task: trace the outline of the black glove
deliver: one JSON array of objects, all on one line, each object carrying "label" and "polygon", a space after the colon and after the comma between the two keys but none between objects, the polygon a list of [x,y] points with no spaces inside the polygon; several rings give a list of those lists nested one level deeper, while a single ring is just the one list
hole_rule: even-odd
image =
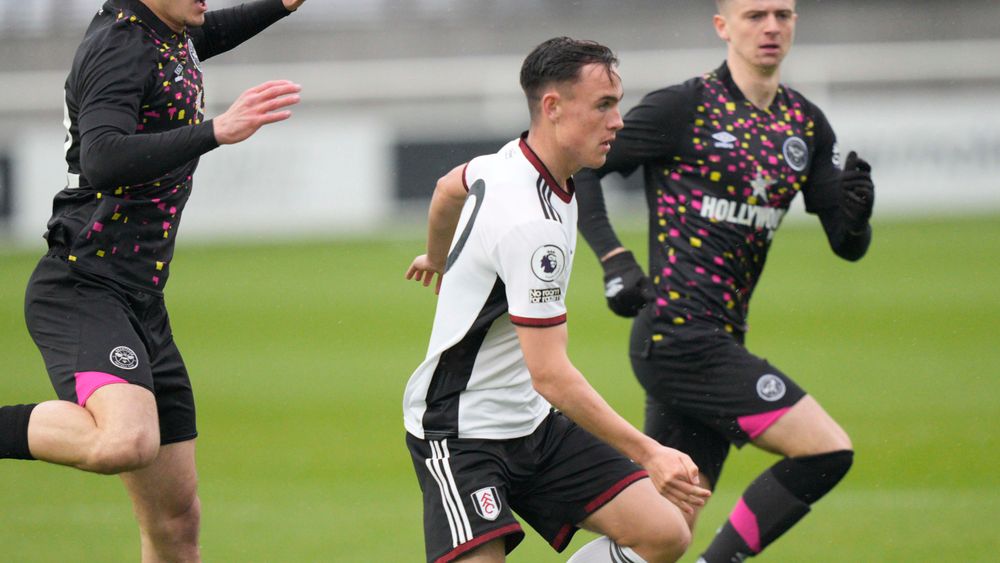
[{"label": "black glove", "polygon": [[841,207],[847,222],[849,233],[859,233],[865,229],[872,214],[874,202],[874,186],[871,176],[871,166],[863,159],[858,157],[855,151],[851,151],[847,157],[841,177]]},{"label": "black glove", "polygon": [[634,317],[651,301],[656,297],[653,284],[636,261],[631,251],[626,251],[615,255],[603,262],[602,266],[604,270],[605,294],[609,308],[617,315],[625,317]]}]

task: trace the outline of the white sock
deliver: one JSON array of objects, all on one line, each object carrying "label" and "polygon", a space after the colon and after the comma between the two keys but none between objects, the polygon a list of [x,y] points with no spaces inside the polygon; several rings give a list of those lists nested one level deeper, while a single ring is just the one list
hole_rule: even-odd
[{"label": "white sock", "polygon": [[620,547],[604,535],[582,546],[566,563],[648,563],[629,547]]}]

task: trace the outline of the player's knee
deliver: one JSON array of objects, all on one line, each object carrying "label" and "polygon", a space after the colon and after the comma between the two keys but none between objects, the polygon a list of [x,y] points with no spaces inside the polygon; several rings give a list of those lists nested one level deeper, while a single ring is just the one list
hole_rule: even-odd
[{"label": "player's knee", "polygon": [[153,462],[158,454],[159,448],[159,438],[158,433],[147,429],[139,428],[123,432],[101,436],[88,459],[87,465],[95,472],[105,474],[115,474],[144,468]]},{"label": "player's knee", "polygon": [[174,545],[197,548],[200,527],[201,511],[200,499],[196,495],[187,502],[177,502],[161,508],[161,513],[151,519],[151,525],[155,527],[151,532],[155,536]]},{"label": "player's knee", "polygon": [[667,521],[660,522],[655,526],[638,527],[631,529],[615,541],[623,547],[630,547],[642,555],[649,563],[660,562],[670,562],[678,560],[687,550],[692,540],[692,532],[685,520],[678,515],[677,518],[671,518]]}]

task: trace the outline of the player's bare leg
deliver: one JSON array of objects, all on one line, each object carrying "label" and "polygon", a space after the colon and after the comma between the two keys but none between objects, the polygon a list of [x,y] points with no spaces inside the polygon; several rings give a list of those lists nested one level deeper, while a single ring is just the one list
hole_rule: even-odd
[{"label": "player's bare leg", "polygon": [[659,494],[649,479],[643,479],[629,486],[611,501],[591,515],[579,525],[583,528],[605,536],[582,547],[569,559],[569,563],[599,563],[617,561],[629,561],[637,563],[672,562],[677,560],[683,555],[691,541],[691,533],[682,511]]},{"label": "player's bare leg", "polygon": [[120,475],[132,499],[135,514],[140,528],[143,563],[178,562],[200,562],[199,536],[201,507],[197,492],[197,476],[195,464],[195,439],[162,446],[157,457],[152,464],[145,468]]},{"label": "player's bare leg", "polygon": [[760,475],[745,491],[727,521],[700,560],[709,563],[730,561],[736,554],[751,555],[758,553],[775,540],[809,512],[810,506],[835,486],[848,471],[853,461],[852,444],[847,434],[813,398],[807,394],[784,415],[753,441],[754,445],[771,452],[780,454],[786,457]]},{"label": "player's bare leg", "polygon": [[456,563],[501,563],[505,561],[505,539],[499,538],[483,545],[460,557],[455,560]]},{"label": "player's bare leg", "polygon": [[38,404],[31,413],[28,428],[28,444],[32,455],[37,459],[103,474],[114,474],[139,468],[151,463],[157,454],[160,439],[158,418],[154,396],[149,390],[137,385],[120,383],[101,386],[88,398],[85,407],[66,401],[49,401]]}]

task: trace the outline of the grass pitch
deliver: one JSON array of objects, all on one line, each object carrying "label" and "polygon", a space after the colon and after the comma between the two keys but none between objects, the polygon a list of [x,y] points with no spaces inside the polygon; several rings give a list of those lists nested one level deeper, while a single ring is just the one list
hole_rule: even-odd
[{"label": "grass pitch", "polygon": [[[326,242],[248,246],[188,246],[182,237],[167,297],[176,337],[193,377],[199,409],[198,455],[203,505],[203,554],[207,561],[264,561],[409,562],[423,559],[419,490],[403,440],[400,406],[403,383],[424,355],[434,308],[433,293],[402,278],[406,265],[424,246],[417,236],[377,242]],[[1000,508],[1000,347],[995,343],[1000,317],[995,281],[1000,278],[1000,216],[876,224],[875,241],[866,259],[851,265],[832,255],[817,223],[787,225],[777,236],[765,274],[751,307],[749,348],[782,368],[814,395],[851,433],[857,452],[853,471],[803,522],[754,561],[994,561],[1000,549],[994,518]],[[125,492],[115,477],[101,477],[40,463],[4,460],[0,462],[0,560],[17,561],[138,561],[138,535]],[[571,357],[609,402],[639,426],[642,422],[642,392],[630,373],[626,356],[628,323],[605,310],[597,265],[582,241],[569,299]],[[22,294],[38,253],[0,253],[0,405],[53,398],[40,358],[23,327]],[[685,561],[693,562],[746,484],[774,460],[749,448],[732,454]],[[562,561],[532,532],[509,561],[528,563]],[[626,238],[644,255],[644,236],[636,231]],[[581,532],[568,553],[590,537]]]}]

